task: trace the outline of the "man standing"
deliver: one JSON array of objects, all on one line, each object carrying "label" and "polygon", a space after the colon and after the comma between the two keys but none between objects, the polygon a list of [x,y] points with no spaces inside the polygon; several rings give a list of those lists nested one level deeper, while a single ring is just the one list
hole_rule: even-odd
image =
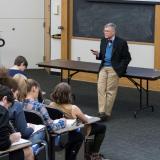
[{"label": "man standing", "polygon": [[116,36],[116,25],[113,23],[109,23],[104,26],[104,36],[101,40],[100,47],[100,52],[99,52],[95,50],[91,50],[94,55],[96,55],[96,59],[101,60],[101,63],[99,71],[98,86],[98,96],[99,114],[100,118],[105,121],[109,120],[111,115],[112,110],[116,95],[118,86],[119,77],[120,77],[124,74],[125,74],[127,67],[131,59],[131,58],[130,54],[128,50],[128,46],[126,41]]}]

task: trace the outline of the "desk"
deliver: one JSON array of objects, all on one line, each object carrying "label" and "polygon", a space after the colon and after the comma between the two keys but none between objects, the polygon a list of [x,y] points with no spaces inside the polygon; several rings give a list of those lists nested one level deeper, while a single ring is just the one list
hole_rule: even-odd
[{"label": "desk", "polygon": [[0,151],[0,155],[3,154],[7,153],[21,149],[28,147],[32,145],[32,143],[33,142],[29,141],[28,142],[16,145],[14,145],[12,146],[11,144],[10,148],[6,149],[8,150]]},{"label": "desk", "polygon": [[[152,112],[154,109],[155,108],[151,105],[149,105],[149,83],[148,83],[151,79],[151,81],[160,79],[160,71],[157,71],[153,69],[144,68],[134,67],[128,67],[127,70],[126,74],[122,77],[125,77],[129,79],[136,87],[139,92],[139,109],[134,112],[134,117],[136,117],[137,113],[137,112],[149,107],[152,108]],[[80,61],[66,60],[57,59],[47,62],[43,62],[36,64],[40,67],[52,68],[61,69],[61,81],[63,81],[63,70],[67,70],[68,71],[68,75],[67,79],[69,84],[71,79],[75,74],[76,74],[79,72],[98,73],[100,64],[98,63],[84,62]],[[142,103],[143,97],[143,91],[144,91],[146,95],[145,104],[146,102],[145,107]],[[142,83],[143,80],[146,80],[146,88],[143,88]],[[134,80],[133,78],[139,79],[139,83]],[[69,73],[72,71],[74,71],[73,73]]]},{"label": "desk", "polygon": [[75,130],[79,128],[83,128],[84,126],[84,124],[82,124],[76,125],[76,124],[72,126],[68,128],[69,127],[66,127],[62,129],[61,129],[53,132],[57,134],[62,134],[62,133],[71,131]]}]

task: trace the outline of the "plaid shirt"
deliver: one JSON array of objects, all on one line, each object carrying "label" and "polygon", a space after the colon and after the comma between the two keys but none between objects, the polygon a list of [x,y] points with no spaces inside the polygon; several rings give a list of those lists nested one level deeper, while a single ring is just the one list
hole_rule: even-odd
[{"label": "plaid shirt", "polygon": [[45,122],[45,126],[46,125],[49,132],[58,130],[60,129],[65,128],[65,124],[64,120],[60,119],[61,120],[53,120],[51,119],[45,106],[45,104],[41,103],[36,100],[32,100],[26,99],[24,101],[24,109],[28,110],[32,110],[36,111],[41,114]]}]

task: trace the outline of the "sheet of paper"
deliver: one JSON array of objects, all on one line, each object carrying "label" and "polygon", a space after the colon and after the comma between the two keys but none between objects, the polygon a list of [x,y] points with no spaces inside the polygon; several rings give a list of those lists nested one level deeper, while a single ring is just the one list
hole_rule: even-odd
[{"label": "sheet of paper", "polygon": [[22,138],[17,142],[12,143],[11,147],[12,146],[13,146],[26,143],[31,142],[29,140],[23,139]]},{"label": "sheet of paper", "polygon": [[34,125],[35,129],[34,127],[34,132],[31,134],[33,134],[38,131],[42,130],[46,127],[43,125]]},{"label": "sheet of paper", "polygon": [[73,126],[76,125],[76,119],[67,119],[66,122],[66,127],[68,128]]},{"label": "sheet of paper", "polygon": [[86,114],[85,113],[85,117],[89,119],[93,118],[94,117]]},{"label": "sheet of paper", "polygon": [[100,118],[98,117],[90,116],[86,114],[85,115],[85,116],[88,120],[88,124],[94,123],[100,121]]},{"label": "sheet of paper", "polygon": [[42,124],[37,125],[35,124],[27,123],[27,125],[29,128],[31,124],[32,125],[34,126],[34,132],[32,134],[36,133],[37,131],[42,130],[45,128],[45,125],[40,125]]}]

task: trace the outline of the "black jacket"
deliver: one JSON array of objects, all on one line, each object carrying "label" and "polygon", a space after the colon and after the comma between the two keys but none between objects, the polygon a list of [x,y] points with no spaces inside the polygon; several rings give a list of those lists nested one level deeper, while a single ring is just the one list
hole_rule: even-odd
[{"label": "black jacket", "polygon": [[[131,59],[131,58],[130,54],[128,50],[128,46],[126,41],[116,36],[113,43],[113,47],[111,61],[112,66],[115,71],[119,77],[123,76],[126,72],[127,67]],[[104,38],[102,38],[101,41],[100,48],[100,52],[99,57],[96,58],[99,60],[101,60],[100,70],[103,67],[104,63],[106,48],[108,41]]]},{"label": "black jacket", "polygon": [[10,133],[9,120],[9,114],[7,109],[0,105],[0,150],[5,150],[9,148],[11,144],[11,142],[9,138]]}]

